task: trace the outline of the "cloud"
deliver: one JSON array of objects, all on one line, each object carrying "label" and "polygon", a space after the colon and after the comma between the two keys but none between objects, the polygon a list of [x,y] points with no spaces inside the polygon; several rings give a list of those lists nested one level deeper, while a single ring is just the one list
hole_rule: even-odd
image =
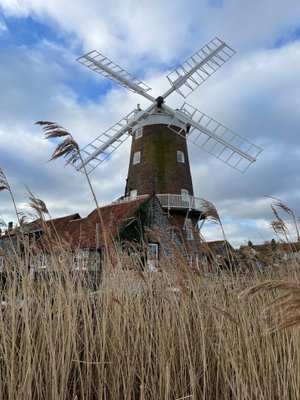
[{"label": "cloud", "polygon": [[[158,4],[133,0],[104,3],[94,0],[83,2],[65,1],[63,8],[58,0],[43,2],[36,0],[0,0],[0,40],[3,44],[0,65],[0,80],[2,92],[0,99],[0,167],[5,170],[16,195],[18,205],[25,210],[27,184],[36,196],[45,200],[53,216],[76,212],[86,215],[94,206],[83,175],[61,161],[46,164],[54,148],[54,144],[42,140],[41,130],[33,124],[40,119],[57,121],[70,131],[82,147],[128,114],[139,102],[144,109],[149,105],[149,101],[114,84],[76,63],[75,59],[84,52],[95,48],[152,87],[154,98],[163,93],[169,88],[166,74],[216,35],[227,41],[238,53],[186,100],[188,102],[264,149],[256,162],[243,176],[194,146],[189,147],[195,195],[210,200],[215,204],[224,223],[225,230],[235,245],[244,240],[261,241],[271,238],[273,234],[269,229],[270,212],[269,201],[264,195],[279,197],[295,210],[296,215],[300,215],[298,166],[300,153],[299,142],[300,84],[298,76],[300,57],[299,25],[300,7],[298,0],[282,2],[264,1],[241,2],[236,0],[173,2],[163,0]],[[91,177],[101,204],[110,202],[123,194],[129,159],[130,143],[129,138]],[[16,19],[29,30],[29,19],[36,21],[34,41],[27,41],[23,37],[14,38],[9,28]],[[1,195],[1,213],[12,220],[8,195]],[[167,104],[175,108],[180,107],[184,100],[175,93],[167,99]],[[205,226],[209,239],[218,238],[220,233]]]},{"label": "cloud", "polygon": [[4,21],[4,19],[3,21],[0,17],[0,35],[6,32],[8,31],[6,30],[8,30],[6,25]]}]

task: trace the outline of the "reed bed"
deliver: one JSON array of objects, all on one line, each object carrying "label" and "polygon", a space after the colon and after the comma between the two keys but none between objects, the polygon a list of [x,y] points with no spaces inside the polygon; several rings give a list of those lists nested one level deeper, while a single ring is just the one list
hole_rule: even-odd
[{"label": "reed bed", "polygon": [[[111,256],[106,242],[106,264],[98,283],[93,275],[79,271],[71,273],[69,267],[58,262],[57,255],[66,251],[59,239],[50,255],[52,268],[34,280],[27,271],[32,250],[24,246],[22,256],[13,248],[12,261],[7,263],[5,277],[1,286],[0,331],[0,399],[7,400],[76,400],[92,399],[109,400],[182,400],[186,399],[223,400],[289,400],[300,399],[300,271],[298,258],[285,261],[274,255],[259,259],[250,252],[237,262],[233,260],[227,271],[220,271],[217,263],[211,266],[211,273],[204,275],[200,270],[192,270],[180,254],[176,259],[161,259],[156,272],[138,271],[127,254],[119,250]],[[71,135],[59,125],[47,122],[40,122],[48,138],[63,138],[51,159],[63,156],[81,157],[78,146]],[[298,236],[297,221],[292,211],[276,198],[273,208],[276,219],[271,225],[275,234],[289,240],[288,230],[278,211],[286,213],[293,221]],[[16,207],[12,191],[3,172],[0,168],[0,191],[8,191],[12,198],[20,229],[24,223]],[[31,207],[42,221],[48,213],[45,204],[30,194]],[[214,207],[207,202],[205,211],[208,218],[219,224],[225,236],[219,216]],[[91,185],[88,181],[97,209],[98,205]]]},{"label": "reed bed", "polygon": [[292,290],[287,284],[272,288],[266,282],[292,281],[297,286],[299,278],[298,265],[294,262],[288,270],[279,268],[240,274],[225,272],[204,276],[193,271],[181,262],[172,266],[161,263],[159,272],[143,272],[126,269],[127,258],[120,253],[118,263],[105,271],[97,288],[91,286],[88,276],[80,273],[71,275],[63,267],[41,279],[34,280],[22,270],[22,264],[13,266],[2,290],[3,305],[0,310],[0,399],[154,399],[279,399],[298,399],[300,383],[300,338],[298,325],[284,329],[276,329],[285,320],[284,308],[270,309],[280,294],[277,290]]}]

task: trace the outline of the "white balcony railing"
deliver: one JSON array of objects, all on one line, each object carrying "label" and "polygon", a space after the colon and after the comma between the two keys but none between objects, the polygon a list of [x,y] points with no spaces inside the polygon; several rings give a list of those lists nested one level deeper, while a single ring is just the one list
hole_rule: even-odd
[{"label": "white balcony railing", "polygon": [[[202,199],[196,197],[188,195],[164,194],[156,194],[157,197],[162,207],[170,210],[173,209],[192,210],[201,211],[202,207],[201,206]],[[126,197],[118,200],[117,199],[116,203],[120,203],[127,202],[141,198],[147,198],[149,195],[143,195],[139,196]]]},{"label": "white balcony railing", "polygon": [[201,211],[201,199],[193,196],[187,195],[164,194],[157,194],[157,196],[163,208],[172,209],[187,209]]}]

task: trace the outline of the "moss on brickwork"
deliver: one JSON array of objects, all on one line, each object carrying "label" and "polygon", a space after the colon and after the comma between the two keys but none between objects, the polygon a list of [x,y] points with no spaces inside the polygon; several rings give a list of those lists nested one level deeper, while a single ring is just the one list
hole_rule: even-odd
[{"label": "moss on brickwork", "polygon": [[176,142],[170,137],[166,135],[163,129],[157,129],[154,135],[149,136],[144,149],[144,162],[148,164],[154,164],[155,169],[156,173],[157,184],[160,192],[164,193],[167,185],[166,178],[168,171],[172,171],[176,166]]}]

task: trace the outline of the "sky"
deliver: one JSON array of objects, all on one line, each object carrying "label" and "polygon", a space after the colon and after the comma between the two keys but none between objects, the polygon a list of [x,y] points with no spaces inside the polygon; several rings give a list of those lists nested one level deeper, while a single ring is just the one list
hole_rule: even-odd
[{"label": "sky", "polygon": [[[94,203],[84,175],[60,160],[48,162],[55,147],[54,143],[43,139],[41,128],[34,123],[40,120],[56,121],[72,133],[76,141],[83,147],[134,109],[139,102],[143,109],[150,105],[149,101],[85,68],[75,60],[88,51],[97,50],[118,64],[152,88],[149,94],[156,98],[170,88],[166,76],[186,59],[215,37],[220,38],[236,51],[235,55],[186,99],[187,102],[263,149],[256,162],[243,175],[193,145],[189,147],[190,160],[195,196],[210,201],[217,209],[227,238],[236,248],[250,240],[254,243],[263,243],[275,237],[270,225],[274,217],[271,207],[275,196],[292,209],[296,216],[300,216],[300,176],[299,172],[300,150],[300,0],[155,0],[151,2],[143,0],[76,0],[0,0],[0,167],[6,175],[19,211],[28,213],[28,188],[38,198],[44,200],[53,218],[78,212],[83,218],[94,209]],[[129,162],[130,140],[128,140],[105,162],[90,175],[99,203],[108,204],[123,195]],[[6,222],[16,221],[9,193],[3,190],[0,194],[0,218]],[[223,238],[220,227],[207,221],[201,229],[206,240],[218,240]],[[169,106],[179,108],[185,100],[174,92],[167,101]],[[291,239],[295,239],[295,231],[287,214],[283,215],[291,229]]]}]

